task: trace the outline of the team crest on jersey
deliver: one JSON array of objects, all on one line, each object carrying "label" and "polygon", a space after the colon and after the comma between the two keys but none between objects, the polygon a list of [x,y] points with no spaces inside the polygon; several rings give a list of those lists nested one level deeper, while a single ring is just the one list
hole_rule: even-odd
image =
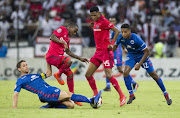
[{"label": "team crest on jersey", "polygon": [[130,43],[133,44],[134,44],[134,40],[131,40]]},{"label": "team crest on jersey", "polygon": [[97,25],[97,29],[99,29],[99,25]]},{"label": "team crest on jersey", "polygon": [[63,36],[66,38],[66,35]]},{"label": "team crest on jersey", "polygon": [[60,28],[56,30],[58,31],[57,32],[59,33],[63,30]]},{"label": "team crest on jersey", "polygon": [[53,90],[56,92],[57,92],[60,90],[58,89]]}]

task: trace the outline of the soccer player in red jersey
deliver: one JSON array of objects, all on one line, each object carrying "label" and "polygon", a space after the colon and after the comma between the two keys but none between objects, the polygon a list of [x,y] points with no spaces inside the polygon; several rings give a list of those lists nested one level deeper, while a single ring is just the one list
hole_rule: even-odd
[{"label": "soccer player in red jersey", "polygon": [[[95,81],[94,77],[92,76],[93,74],[98,68],[101,64],[102,62],[104,67],[104,68],[107,79],[110,81],[118,93],[120,97],[120,106],[122,106],[124,105],[126,101],[126,97],[123,93],[119,85],[117,80],[112,76],[112,68],[114,64],[113,59],[113,55],[112,46],[117,38],[120,32],[117,28],[106,19],[99,11],[98,7],[95,6],[90,9],[90,13],[91,17],[94,22],[94,37],[96,45],[96,51],[94,55],[90,60],[90,63],[87,71],[85,75],[88,81],[90,86],[94,93],[94,97],[97,93],[98,95],[98,92]],[[115,34],[111,44],[110,42],[110,37],[109,39],[110,30],[112,30],[116,33]]]},{"label": "soccer player in red jersey", "polygon": [[[46,55],[46,60],[48,64],[56,66],[59,70],[57,73],[54,73],[54,76],[61,85],[64,85],[65,83],[63,79],[61,78],[61,74],[64,73],[67,77],[67,84],[70,92],[74,93],[74,88],[73,73],[70,68],[70,67],[72,63],[71,58],[67,56],[64,56],[64,52],[70,56],[75,58],[81,61],[86,63],[89,62],[88,59],[84,58],[82,58],[76,55],[69,50],[69,44],[70,40],[69,36],[75,35],[76,34],[78,30],[78,26],[76,24],[72,23],[67,28],[63,26],[60,27],[55,30],[50,37],[51,42],[50,43],[49,49]],[[75,103],[81,106],[82,106],[82,104],[77,102]]]}]

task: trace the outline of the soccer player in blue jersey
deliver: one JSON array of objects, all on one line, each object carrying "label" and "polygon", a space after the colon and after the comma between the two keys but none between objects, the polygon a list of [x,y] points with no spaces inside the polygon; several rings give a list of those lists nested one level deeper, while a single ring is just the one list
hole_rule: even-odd
[{"label": "soccer player in blue jersey", "polygon": [[128,101],[127,104],[131,104],[132,102],[135,98],[131,85],[131,78],[129,75],[130,72],[133,68],[134,66],[135,70],[139,70],[142,66],[148,73],[156,82],[162,91],[166,100],[168,105],[172,105],[172,101],[168,93],[167,92],[162,80],[157,74],[154,70],[151,60],[149,58],[149,50],[144,42],[139,36],[134,33],[131,33],[130,25],[126,24],[123,24],[121,27],[121,33],[117,39],[114,46],[113,45],[113,50],[114,52],[120,43],[123,45],[122,47],[126,48],[128,52],[127,54],[127,58],[126,58],[124,71],[123,73],[125,84],[129,92],[130,96]]},{"label": "soccer player in blue jersey", "polygon": [[[120,73],[123,73],[123,69],[122,58],[122,53],[121,44],[119,44],[117,48],[114,52],[114,63],[116,64],[117,68]],[[137,84],[139,83],[137,83],[132,79],[130,75],[128,76],[131,78],[131,82],[133,86],[133,91],[135,92],[137,89],[139,85]],[[106,88],[105,86],[104,91],[111,91],[110,86],[111,83],[110,82],[106,77]],[[109,21],[114,25],[116,25],[116,19],[114,18],[109,18]],[[112,40],[114,36],[115,32],[111,30],[110,31],[110,40]],[[116,27],[118,28],[117,25]]]},{"label": "soccer player in blue jersey", "polygon": [[78,95],[70,92],[63,91],[56,87],[53,87],[46,83],[43,79],[44,79],[52,75],[51,65],[47,64],[47,71],[46,73],[36,74],[29,74],[29,69],[25,60],[21,60],[21,61],[17,63],[17,68],[19,72],[20,70],[21,76],[22,77],[18,78],[18,79],[15,86],[13,98],[13,108],[15,109],[17,108],[18,100],[18,96],[21,89],[22,88],[31,92],[37,94],[41,102],[47,102],[48,104],[40,108],[74,108],[74,104],[73,101],[91,103],[95,104],[101,99],[99,99],[101,95],[101,90],[95,97],[91,98],[88,98],[82,95]]}]

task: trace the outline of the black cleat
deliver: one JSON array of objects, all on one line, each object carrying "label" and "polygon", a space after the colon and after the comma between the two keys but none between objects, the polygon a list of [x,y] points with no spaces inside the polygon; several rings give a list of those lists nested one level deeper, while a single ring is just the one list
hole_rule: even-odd
[{"label": "black cleat", "polygon": [[127,104],[131,104],[132,102],[135,98],[134,93],[132,96],[131,94],[127,103]]},{"label": "black cleat", "polygon": [[139,84],[137,83],[133,85],[133,92],[136,92],[139,86]]},{"label": "black cleat", "polygon": [[106,87],[107,88],[102,89],[105,91],[111,91],[111,89]]},{"label": "black cleat", "polygon": [[171,99],[169,94],[167,92],[167,95],[164,95],[164,96],[166,100],[168,105],[171,105],[172,103],[172,99]]}]

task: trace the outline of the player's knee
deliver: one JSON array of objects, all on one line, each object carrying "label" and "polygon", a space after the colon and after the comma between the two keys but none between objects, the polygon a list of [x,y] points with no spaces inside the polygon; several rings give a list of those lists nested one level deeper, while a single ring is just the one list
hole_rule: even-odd
[{"label": "player's knee", "polygon": [[72,62],[70,58],[67,62],[68,65],[72,65]]},{"label": "player's knee", "polygon": [[87,78],[92,76],[90,73],[86,72],[85,75],[86,79]]},{"label": "player's knee", "polygon": [[123,74],[123,70],[117,70],[122,74]]},{"label": "player's knee", "polygon": [[129,72],[128,71],[124,71],[123,74],[124,77],[128,77],[129,76]]},{"label": "player's knee", "polygon": [[74,104],[71,100],[69,103],[68,101],[67,108],[69,109],[73,109],[75,105]]},{"label": "player's knee", "polygon": [[107,79],[109,79],[113,76],[109,73],[107,73],[106,76]]}]

